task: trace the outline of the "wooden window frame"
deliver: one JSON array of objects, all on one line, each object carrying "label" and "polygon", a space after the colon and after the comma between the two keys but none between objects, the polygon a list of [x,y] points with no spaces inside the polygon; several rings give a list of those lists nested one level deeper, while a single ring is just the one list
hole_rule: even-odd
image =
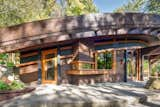
[{"label": "wooden window frame", "polygon": [[[41,61],[42,65],[42,82],[43,84],[46,83],[52,84],[50,83],[54,84],[57,84],[58,80],[58,69],[57,65],[58,67],[57,59],[58,61],[57,56],[57,49],[49,49],[51,50],[46,50],[42,51],[42,57]],[[47,61],[53,60],[53,58],[45,59],[45,56],[48,54],[53,54],[51,53],[55,54],[55,60],[54,58],[55,62],[55,66],[54,64],[55,68],[55,79],[53,80],[45,80],[45,66],[44,66],[46,61]]]}]

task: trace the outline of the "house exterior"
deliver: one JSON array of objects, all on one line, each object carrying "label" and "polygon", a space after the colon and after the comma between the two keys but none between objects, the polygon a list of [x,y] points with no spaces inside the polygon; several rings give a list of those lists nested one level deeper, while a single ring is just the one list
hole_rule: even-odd
[{"label": "house exterior", "polygon": [[160,16],[155,14],[133,13],[108,13],[104,14],[93,14],[78,16],[70,16],[61,18],[44,20],[26,23],[15,26],[0,29],[0,53],[9,52],[20,52],[20,64],[16,66],[19,67],[19,72],[20,78],[23,82],[28,83],[43,83],[60,84],[64,83],[77,84],[92,84],[98,82],[115,82],[122,81],[126,82],[128,79],[135,80],[143,80],[143,68],[142,64],[145,57],[143,56],[149,56],[151,51],[159,49],[160,41]]}]

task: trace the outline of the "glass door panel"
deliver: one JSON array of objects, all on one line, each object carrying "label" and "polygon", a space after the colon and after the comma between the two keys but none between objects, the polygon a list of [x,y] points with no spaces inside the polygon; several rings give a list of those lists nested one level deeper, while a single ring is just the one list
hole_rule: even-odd
[{"label": "glass door panel", "polygon": [[54,65],[55,61],[53,60],[48,60],[50,61],[46,61],[46,69],[47,67],[45,74],[46,72],[45,77],[45,79],[48,80],[54,80],[55,78],[55,74],[54,76],[55,72],[55,68]]},{"label": "glass door panel", "polygon": [[46,50],[48,51],[43,51],[42,54],[42,82],[45,83],[57,83],[57,51],[55,50]]}]

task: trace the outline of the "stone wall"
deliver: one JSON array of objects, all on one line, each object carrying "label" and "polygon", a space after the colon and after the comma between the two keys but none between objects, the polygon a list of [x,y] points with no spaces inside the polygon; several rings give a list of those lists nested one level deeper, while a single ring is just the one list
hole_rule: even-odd
[{"label": "stone wall", "polygon": [[14,67],[8,67],[1,65],[0,66],[0,80],[9,81],[14,81],[12,80],[17,79],[17,75],[15,74],[18,74],[19,70],[18,68]]},{"label": "stone wall", "polygon": [[61,59],[61,67],[60,65],[61,69],[61,78],[60,83],[65,84],[69,83],[70,79],[68,75],[66,73],[67,71],[72,69],[72,65],[68,62],[72,59],[70,58],[64,58],[66,59]]},{"label": "stone wall", "polygon": [[119,82],[123,81],[122,74],[116,73],[113,72],[113,70],[109,70],[111,71],[107,71],[109,72],[105,74],[91,75],[71,75],[70,78],[70,83],[73,84],[77,85],[92,84],[98,83],[109,82]]}]

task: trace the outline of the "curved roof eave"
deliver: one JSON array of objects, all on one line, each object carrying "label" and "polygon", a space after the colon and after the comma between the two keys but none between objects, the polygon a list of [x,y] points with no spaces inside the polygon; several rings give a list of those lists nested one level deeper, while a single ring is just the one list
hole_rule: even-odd
[{"label": "curved roof eave", "polygon": [[[150,35],[154,37],[156,42],[159,42],[160,36],[160,16],[155,14],[135,13],[106,13],[102,14],[92,14],[77,16],[70,16],[61,18],[44,20],[32,22],[27,23],[9,27],[3,28],[0,29],[0,36],[1,34],[0,41],[0,52],[7,52],[17,50],[19,49],[41,44],[41,41],[46,41],[52,38],[53,42],[56,41],[72,40],[72,39],[89,37],[90,36],[86,36],[87,32],[91,32],[87,34],[91,35],[91,37],[99,35],[101,35],[105,32],[105,35],[111,35],[132,34],[141,34]],[[9,47],[9,45],[13,45],[14,44],[19,45],[13,49],[13,48]],[[25,46],[21,46],[22,42]]]}]

